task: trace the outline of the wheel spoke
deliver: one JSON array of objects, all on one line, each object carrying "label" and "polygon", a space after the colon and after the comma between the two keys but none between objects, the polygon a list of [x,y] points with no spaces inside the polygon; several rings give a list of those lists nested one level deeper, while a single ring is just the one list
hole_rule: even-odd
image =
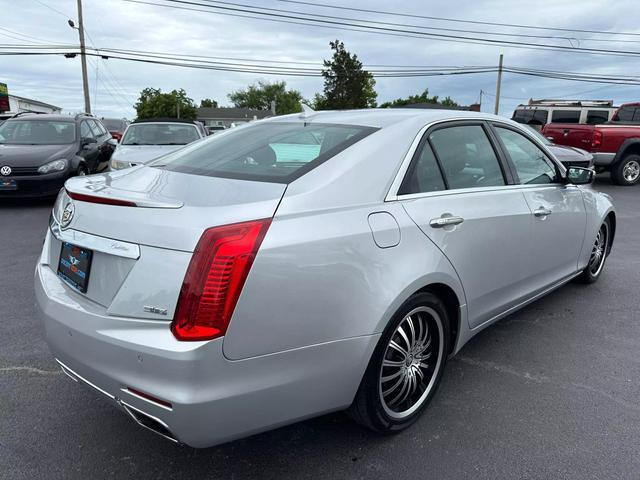
[{"label": "wheel spoke", "polygon": [[411,349],[412,345],[409,340],[402,326],[400,326],[397,331],[404,340],[407,346],[407,354]]},{"label": "wheel spoke", "polygon": [[382,392],[383,396],[386,397],[392,392],[397,389],[400,385],[406,381],[406,377],[405,376],[401,376],[396,383],[394,383],[391,387],[387,389]]},{"label": "wheel spoke", "polygon": [[402,369],[398,369],[396,372],[390,375],[385,376],[381,377],[381,381],[384,383],[385,383],[397,377],[403,373]]},{"label": "wheel spoke", "polygon": [[408,377],[404,376],[401,378],[402,386],[400,390],[396,395],[389,403],[390,405],[394,405],[407,389],[408,385]]},{"label": "wheel spoke", "polygon": [[397,351],[405,357],[409,355],[408,351],[401,347],[399,344],[392,340],[389,345],[389,346]]},{"label": "wheel spoke", "polygon": [[386,367],[401,367],[404,365],[404,361],[398,361],[386,359],[384,359],[383,362],[383,366]]},{"label": "wheel spoke", "polygon": [[416,343],[416,334],[415,329],[412,318],[411,316],[408,316],[406,320],[409,326],[411,343],[410,348],[414,346]]}]

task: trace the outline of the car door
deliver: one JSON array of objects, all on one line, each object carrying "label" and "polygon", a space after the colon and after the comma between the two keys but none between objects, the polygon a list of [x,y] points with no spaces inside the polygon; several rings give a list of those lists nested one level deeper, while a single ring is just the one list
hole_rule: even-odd
[{"label": "car door", "polygon": [[98,152],[97,169],[102,170],[107,166],[114,149],[113,145],[110,144],[111,136],[108,131],[99,120],[89,120],[97,142]]},{"label": "car door", "polygon": [[81,147],[80,148],[79,156],[83,157],[90,174],[91,173],[95,172],[98,164],[100,154],[96,138],[92,128],[91,127],[88,120],[82,120],[80,124]]},{"label": "car door", "polygon": [[579,187],[566,184],[563,180],[558,166],[534,141],[516,128],[501,124],[493,124],[493,128],[508,158],[516,180],[532,214],[532,245],[526,256],[531,279],[532,291],[541,290],[575,273],[578,267],[578,259],[582,246],[586,224],[586,213],[582,193]]},{"label": "car door", "polygon": [[449,122],[432,128],[426,132],[416,150],[398,193],[398,198],[409,215],[423,232],[447,257],[457,272],[464,289],[470,326],[476,327],[518,303],[527,293],[523,286],[528,274],[526,269],[531,223],[531,213],[521,192],[509,185],[512,177],[499,158],[494,141],[487,135],[488,127],[483,122],[463,123]]}]

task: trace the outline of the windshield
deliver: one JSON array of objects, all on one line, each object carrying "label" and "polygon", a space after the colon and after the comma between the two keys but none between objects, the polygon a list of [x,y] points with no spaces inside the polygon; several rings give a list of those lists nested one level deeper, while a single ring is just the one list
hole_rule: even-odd
[{"label": "windshield", "polygon": [[110,131],[118,131],[122,132],[125,128],[125,124],[123,120],[117,119],[103,119],[101,120],[104,126]]},{"label": "windshield", "polygon": [[46,145],[69,144],[73,143],[76,137],[75,128],[75,123],[64,121],[36,120],[9,120],[0,125],[0,143],[5,144]]},{"label": "windshield", "polygon": [[376,128],[346,125],[269,122],[267,123],[254,123],[244,127],[238,127],[216,135],[182,150],[165,156],[158,160],[155,165],[173,171],[201,175],[241,179],[287,183],[309,171],[376,130]]},{"label": "windshield", "polygon": [[554,143],[550,141],[550,140],[537,130],[531,126],[529,125],[523,125],[527,130],[540,140],[543,144],[548,146],[550,145],[554,145]]},{"label": "windshield", "polygon": [[142,124],[130,125],[127,130],[121,143],[123,145],[184,145],[199,139],[197,128],[193,125],[187,124],[171,124],[150,123]]}]

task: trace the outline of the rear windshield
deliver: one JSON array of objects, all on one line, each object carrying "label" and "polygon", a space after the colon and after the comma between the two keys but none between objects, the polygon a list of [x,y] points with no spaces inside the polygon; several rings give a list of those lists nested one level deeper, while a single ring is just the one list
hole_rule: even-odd
[{"label": "rear windshield", "polygon": [[129,126],[122,140],[122,145],[185,145],[199,139],[200,136],[195,125],[183,124],[143,123]]},{"label": "rear windshield", "polygon": [[120,131],[120,132],[124,131],[125,127],[125,123],[123,120],[117,119],[102,119],[102,123],[108,130],[113,131]]},{"label": "rear windshield", "polygon": [[155,166],[178,172],[209,176],[283,183],[289,183],[373,132],[377,128],[348,125],[269,122],[267,123],[254,123],[241,127],[237,127],[174,153],[164,156],[156,162]]},{"label": "rear windshield", "polygon": [[16,120],[12,121],[7,121],[0,125],[0,144],[44,145],[67,144],[74,143],[76,137],[75,130],[75,123],[64,121],[34,120]]}]

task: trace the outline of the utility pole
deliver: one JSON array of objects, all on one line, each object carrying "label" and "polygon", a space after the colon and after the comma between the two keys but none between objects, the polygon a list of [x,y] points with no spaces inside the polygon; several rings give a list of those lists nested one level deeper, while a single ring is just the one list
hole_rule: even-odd
[{"label": "utility pole", "polygon": [[177,99],[176,110],[177,114],[177,118],[180,119],[180,99]]},{"label": "utility pole", "polygon": [[86,113],[91,113],[90,97],[89,90],[87,68],[85,44],[84,31],[82,7],[82,0],[77,0],[78,18],[78,28],[80,43],[80,50],[83,81],[84,99]]},{"label": "utility pole", "polygon": [[494,114],[498,115],[499,109],[500,94],[502,74],[503,70],[503,54],[500,54],[499,60],[498,73],[496,91],[495,105]]}]

